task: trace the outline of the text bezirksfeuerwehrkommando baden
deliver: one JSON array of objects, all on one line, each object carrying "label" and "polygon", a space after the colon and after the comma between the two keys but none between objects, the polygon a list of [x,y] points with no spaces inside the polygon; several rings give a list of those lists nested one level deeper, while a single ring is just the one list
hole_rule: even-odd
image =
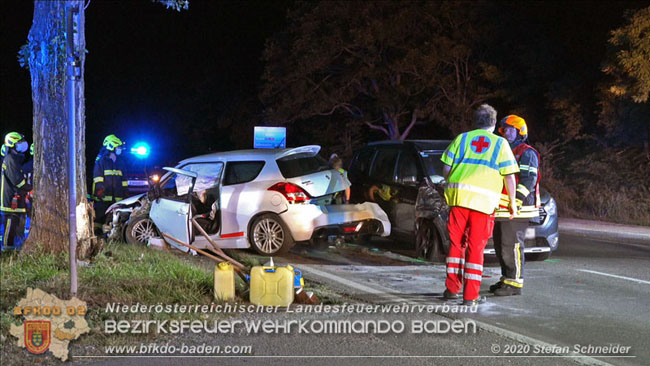
[{"label": "text bezirksfeuerwehrkommando baden", "polygon": [[[280,320],[188,320],[179,319],[159,320],[115,320],[109,319],[104,321],[104,332],[108,334],[121,333],[143,334],[152,333],[164,334],[169,333],[173,334],[189,332],[196,333],[235,333],[238,329],[249,334],[283,334],[290,333],[313,334],[323,334],[410,333],[476,333],[476,323],[471,320],[450,320],[412,319],[408,321],[379,319],[353,319],[347,318],[336,320],[302,319]],[[342,315],[365,314],[442,313],[461,313],[476,312],[477,307],[471,307],[445,304],[439,305],[391,304],[382,305],[364,304],[339,304],[293,305],[289,308],[232,303],[203,305],[197,304],[160,304],[152,305],[140,304],[126,305],[118,303],[108,303],[105,309],[105,313],[165,313],[169,314],[218,313],[292,313],[301,314],[308,313],[337,314]]]},{"label": "text bezirksfeuerwehrkommando baden", "polygon": [[322,320],[318,319],[266,320],[182,320],[178,319],[164,320],[116,320],[110,319],[104,321],[104,334],[177,334],[188,333],[231,334],[243,332],[247,334],[287,334],[291,333],[306,334],[385,334],[390,333],[399,334],[404,333],[421,334],[425,333],[430,334],[468,334],[477,332],[477,324],[472,320],[424,320],[418,319],[409,321],[377,319],[370,320],[364,319],[358,319]]}]

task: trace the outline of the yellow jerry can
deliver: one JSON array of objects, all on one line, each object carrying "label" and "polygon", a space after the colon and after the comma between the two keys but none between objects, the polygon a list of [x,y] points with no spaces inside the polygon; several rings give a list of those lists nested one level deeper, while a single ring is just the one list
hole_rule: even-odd
[{"label": "yellow jerry can", "polygon": [[228,301],[233,299],[235,295],[235,280],[234,269],[231,263],[227,262],[221,262],[215,266],[214,275],[214,298],[218,301]]},{"label": "yellow jerry can", "polygon": [[288,265],[286,267],[264,266],[256,266],[251,269],[250,288],[250,302],[257,305],[270,306],[288,306],[294,301],[294,271],[292,266]]}]

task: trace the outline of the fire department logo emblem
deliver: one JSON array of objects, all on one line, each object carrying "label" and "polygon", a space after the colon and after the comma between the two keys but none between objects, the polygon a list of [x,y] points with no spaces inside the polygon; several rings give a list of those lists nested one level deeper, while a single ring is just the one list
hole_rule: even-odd
[{"label": "fire department logo emblem", "polygon": [[24,321],[24,340],[25,346],[29,352],[36,354],[40,354],[45,352],[49,348],[51,339],[51,321]]}]

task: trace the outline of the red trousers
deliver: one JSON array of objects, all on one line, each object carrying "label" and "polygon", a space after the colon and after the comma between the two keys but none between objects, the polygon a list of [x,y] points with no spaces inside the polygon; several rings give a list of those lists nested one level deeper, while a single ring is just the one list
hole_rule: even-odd
[{"label": "red trousers", "polygon": [[482,275],[484,256],[483,252],[494,227],[494,215],[490,215],[477,211],[461,207],[453,206],[450,210],[448,229],[450,241],[450,246],[446,261],[447,274],[446,283],[447,290],[453,293],[458,293],[462,290],[464,278],[464,291],[463,296],[464,300],[473,300],[478,299]]}]

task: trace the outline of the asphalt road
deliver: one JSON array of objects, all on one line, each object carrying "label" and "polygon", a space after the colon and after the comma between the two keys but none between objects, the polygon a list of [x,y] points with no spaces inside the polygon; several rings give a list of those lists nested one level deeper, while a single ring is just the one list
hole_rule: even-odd
[{"label": "asphalt road", "polygon": [[[527,261],[525,269],[526,282],[523,296],[492,298],[487,288],[499,278],[500,270],[494,258],[487,258],[481,293],[488,296],[488,302],[480,306],[480,311],[470,317],[515,334],[531,338],[544,344],[562,347],[615,365],[650,365],[650,350],[647,346],[650,336],[650,249],[648,245],[618,243],[563,234],[560,247],[548,261]],[[366,301],[381,302],[392,302],[404,300],[414,303],[444,303],[440,295],[444,289],[444,265],[437,264],[424,266],[313,266],[316,271],[330,273],[343,291],[345,284],[335,278],[343,278],[360,284],[350,291]],[[630,348],[627,353],[585,349],[589,346],[619,345]],[[370,295],[362,287],[382,290]],[[373,243],[384,248],[391,244]],[[403,247],[400,252],[410,254]],[[567,354],[562,349],[559,354]]]},{"label": "asphalt road", "polygon": [[[650,326],[650,246],[617,243],[566,235],[562,235],[560,247],[548,261],[527,262],[525,293],[521,296],[502,298],[490,297],[487,303],[480,306],[477,313],[455,314],[443,311],[433,314],[411,312],[391,315],[358,313],[345,316],[328,314],[243,314],[240,318],[279,321],[297,319],[315,321],[336,319],[401,321],[408,325],[414,320],[430,320],[475,319],[481,327],[476,334],[413,334],[407,331],[401,334],[246,334],[242,332],[228,335],[187,334],[170,340],[175,344],[252,345],[252,353],[244,357],[212,358],[139,358],[84,359],[95,365],[198,365],[221,363],[236,365],[276,364],[353,365],[401,364],[412,365],[463,365],[479,361],[483,365],[566,365],[577,364],[650,365],[650,350],[647,346]],[[385,252],[392,244],[375,242],[364,248],[354,247],[337,250],[332,248],[327,252],[296,251],[283,258],[276,258],[276,263],[290,262],[303,270],[308,281],[317,281],[347,297],[344,301],[362,300],[367,303],[384,304],[423,304],[427,305],[454,304],[442,300],[445,270],[443,265],[415,262],[404,256]],[[488,257],[481,293],[488,294],[487,287],[498,279],[500,270]],[[586,349],[590,346],[619,346],[618,352]],[[506,348],[519,352],[519,356],[504,355]],[[400,253],[409,254],[408,248],[401,247]],[[621,347],[629,347],[629,351],[620,351]]]},{"label": "asphalt road", "polygon": [[630,354],[637,358],[600,359],[619,365],[650,365],[650,350],[647,345],[650,339],[650,246],[618,243],[563,235],[561,246],[548,261],[527,263],[524,296],[491,299],[492,305],[479,315],[482,319],[492,324],[554,344],[603,346],[611,344],[631,347]]}]

